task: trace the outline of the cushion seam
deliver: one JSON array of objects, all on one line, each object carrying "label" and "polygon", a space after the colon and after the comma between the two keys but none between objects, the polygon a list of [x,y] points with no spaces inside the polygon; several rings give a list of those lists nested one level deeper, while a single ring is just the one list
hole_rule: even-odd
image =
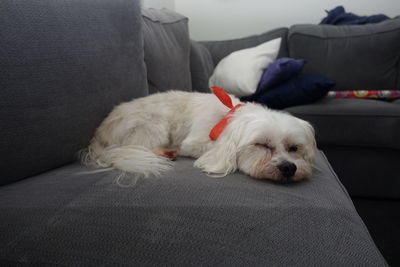
[{"label": "cushion seam", "polygon": [[[226,43],[239,41],[248,40],[255,38],[258,38],[265,35],[271,35],[277,33],[283,32],[287,32],[290,30],[287,28],[284,27],[280,28],[263,33],[259,34],[257,34],[242,38],[238,38],[225,40],[213,41],[211,40],[201,41],[201,43],[211,43],[213,44]],[[280,37],[275,37],[278,38]],[[271,40],[273,40],[272,38]]]},{"label": "cushion seam", "polygon": [[[328,148],[328,149],[333,147],[336,148],[350,148],[348,147],[355,148],[366,148],[366,147],[367,146],[353,145],[333,144],[323,144],[320,142],[318,143],[321,145],[322,145],[323,149],[320,150],[323,150],[324,148]],[[368,146],[367,148],[374,149],[380,149],[391,150],[394,152],[398,152],[396,151],[400,150],[392,147],[374,146]]]},{"label": "cushion seam", "polygon": [[326,141],[327,142],[318,141],[318,144],[324,146],[330,146],[352,148],[360,148],[379,149],[389,149],[398,151],[399,149],[395,148],[392,146],[383,146],[381,145],[377,146],[369,144],[361,145],[363,144],[354,144],[354,142],[350,142],[352,143],[348,145],[342,143],[338,145],[336,141],[332,142]]},{"label": "cushion seam", "polygon": [[146,15],[142,15],[143,19],[146,19],[152,22],[159,23],[165,25],[173,24],[178,23],[184,21],[188,21],[188,18],[182,18],[178,20],[169,22],[164,22],[160,20],[155,20],[145,16]]},{"label": "cushion seam", "polygon": [[299,116],[305,115],[306,116],[312,116],[321,117],[325,116],[338,117],[376,117],[382,118],[380,117],[395,118],[400,118],[400,114],[398,115],[373,115],[355,114],[346,114],[348,113],[340,114],[321,114],[303,113],[297,113],[288,111],[291,113],[291,114]]},{"label": "cushion seam", "polygon": [[361,38],[359,37],[370,37],[372,36],[384,34],[396,32],[400,32],[400,28],[397,28],[395,29],[384,31],[373,33],[368,33],[361,35],[351,35],[336,37],[323,37],[309,34],[305,33],[298,32],[290,33],[290,31],[289,30],[288,39],[289,39],[293,36],[297,35],[302,36],[312,37],[313,38],[325,40],[338,39]]},{"label": "cushion seam", "polygon": [[30,262],[23,261],[17,260],[12,260],[5,258],[0,258],[0,260],[4,259],[7,263],[20,264],[22,264],[22,266],[30,266],[32,264],[41,264],[39,265],[46,264],[51,264],[53,266],[66,267],[70,265],[66,265],[52,262],[53,261],[36,261],[34,260]]}]

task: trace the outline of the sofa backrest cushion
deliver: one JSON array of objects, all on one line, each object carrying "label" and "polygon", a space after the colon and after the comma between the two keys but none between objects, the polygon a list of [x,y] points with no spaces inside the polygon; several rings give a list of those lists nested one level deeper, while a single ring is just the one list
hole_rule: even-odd
[{"label": "sofa backrest cushion", "polygon": [[190,68],[190,41],[188,27],[188,19],[181,15],[166,9],[160,10],[151,8],[142,10],[143,22],[144,41],[145,61],[147,69],[147,75],[149,91],[151,93],[175,89],[187,91],[192,91]]},{"label": "sofa backrest cushion", "polygon": [[107,0],[61,1],[56,0],[24,1],[2,0],[0,12],[0,144],[0,184],[4,184],[55,168],[75,160],[76,152],[87,145],[94,133],[95,129],[114,106],[121,102],[148,94],[144,61],[142,29],[139,1],[127,0]]},{"label": "sofa backrest cushion", "polygon": [[209,80],[214,70],[214,65],[212,57],[208,49],[202,44],[198,42],[191,40],[190,63],[190,69],[191,73],[192,87],[193,91],[203,92],[207,92],[207,93],[211,92],[209,86]]},{"label": "sofa backrest cushion", "polygon": [[335,90],[387,90],[400,88],[400,66],[399,62],[400,58],[400,19],[392,19],[377,24],[357,25],[336,26],[330,25],[295,25],[290,28],[288,37],[289,53],[290,57],[305,59],[306,63],[302,73],[309,74],[321,74],[330,78],[336,82]]},{"label": "sofa backrest cushion", "polygon": [[205,41],[200,43],[205,45],[211,53],[215,66],[225,57],[234,52],[238,50],[254,47],[261,44],[266,42],[277,38],[281,38],[281,45],[280,50],[278,54],[278,58],[288,56],[287,47],[287,40],[288,28],[279,28],[264,33],[259,35],[255,35],[247,37],[237,39],[218,41]]}]

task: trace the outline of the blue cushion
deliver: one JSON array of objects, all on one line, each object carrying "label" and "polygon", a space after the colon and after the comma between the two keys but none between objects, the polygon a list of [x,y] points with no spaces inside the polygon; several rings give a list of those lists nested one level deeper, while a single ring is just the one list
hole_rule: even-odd
[{"label": "blue cushion", "polygon": [[304,65],[304,59],[296,59],[284,57],[276,60],[265,70],[258,85],[256,92],[258,92],[267,88],[272,87],[278,84],[291,78],[300,73]]},{"label": "blue cushion", "polygon": [[[327,93],[335,84],[332,80],[322,75],[299,75],[289,80],[267,90],[253,99],[251,99],[252,101],[264,104],[270,108],[275,109],[283,109],[292,106],[307,104],[311,103],[325,96]],[[242,97],[241,101],[246,101],[246,99]]]}]

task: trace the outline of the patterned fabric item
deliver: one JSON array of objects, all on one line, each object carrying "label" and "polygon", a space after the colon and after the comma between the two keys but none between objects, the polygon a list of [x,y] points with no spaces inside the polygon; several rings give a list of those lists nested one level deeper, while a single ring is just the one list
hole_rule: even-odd
[{"label": "patterned fabric item", "polygon": [[393,99],[400,98],[400,90],[355,90],[349,91],[351,90],[347,91],[329,91],[326,97],[329,98],[364,98],[383,99]]}]

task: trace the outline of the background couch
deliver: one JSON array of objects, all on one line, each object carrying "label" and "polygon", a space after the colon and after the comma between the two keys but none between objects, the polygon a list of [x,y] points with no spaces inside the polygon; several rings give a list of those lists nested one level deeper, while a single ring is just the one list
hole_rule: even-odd
[{"label": "background couch", "polygon": [[[292,107],[285,109],[294,115],[311,122],[315,129],[318,147],[324,151],[338,176],[352,197],[360,213],[367,224],[380,248],[384,250],[385,256],[390,259],[394,266],[400,264],[400,258],[397,253],[400,249],[397,240],[400,235],[396,225],[400,224],[400,217],[397,211],[400,207],[399,196],[400,181],[397,169],[399,159],[400,99],[388,101],[365,99],[322,99],[312,104]],[[283,39],[278,57],[289,57],[305,59],[304,74],[322,74],[336,81],[335,90],[395,90],[400,88],[400,50],[398,44],[400,40],[400,18],[395,18],[376,24],[344,26],[320,25],[295,25],[289,28],[280,28],[261,34],[233,40],[203,42],[210,54],[214,66],[224,57],[234,51],[254,46],[279,37]],[[200,87],[206,88],[206,84]]]},{"label": "background couch", "polygon": [[[290,29],[282,28],[259,35],[235,40],[203,43],[210,51],[215,66],[223,57],[236,50],[251,47],[275,38],[280,37],[284,40],[278,57],[303,58],[306,62],[303,74],[323,74],[336,82],[335,90],[392,90],[400,87],[399,49],[397,45],[400,41],[400,19],[392,19],[376,24],[344,26],[320,25],[294,25]],[[356,196],[399,199],[399,183],[396,165],[398,151],[400,143],[397,137],[400,132],[400,100],[382,101],[360,99],[324,99],[314,104],[288,108],[287,111],[311,122],[316,129],[318,144],[329,156],[329,158],[351,195]]]},{"label": "background couch", "polygon": [[219,58],[231,51],[280,35],[284,37],[281,55],[289,54],[287,29],[279,29],[267,34],[234,41],[199,43],[189,40],[186,17],[167,11],[146,10],[142,14],[138,1],[129,0],[45,1],[2,1],[0,40],[0,120],[2,128],[0,139],[1,156],[0,219],[0,262],[5,265],[158,265],[162,264],[199,265],[308,265],[341,266],[346,265],[385,266],[386,262],[375,246],[365,226],[355,210],[352,201],[322,152],[318,153],[316,160],[318,168],[310,181],[285,186],[268,182],[258,181],[237,173],[223,179],[212,179],[193,168],[191,159],[177,159],[175,170],[158,179],[138,179],[130,177],[120,180],[131,185],[123,186],[114,183],[121,173],[115,171],[93,174],[84,173],[90,169],[76,162],[76,152],[87,145],[97,126],[113,107],[119,103],[156,92],[170,89],[208,91],[207,80]]},{"label": "background couch", "polygon": [[[400,234],[396,226],[400,221],[400,217],[397,211],[400,207],[399,196],[400,183],[397,167],[399,161],[400,99],[388,101],[365,99],[322,99],[313,104],[290,107],[285,110],[312,123],[316,131],[318,147],[324,151],[338,176],[352,197],[359,211],[367,223],[376,241],[395,265],[400,264],[400,259],[397,255],[400,248],[397,241]],[[322,74],[336,81],[335,90],[391,90],[400,88],[400,50],[398,44],[400,40],[400,18],[395,18],[376,24],[344,26],[320,25],[295,25],[289,28],[281,28],[258,35],[233,40],[202,42],[208,49],[214,66],[224,57],[234,51],[254,46],[279,37],[283,40],[278,57],[289,57],[305,59],[304,74]]]}]

